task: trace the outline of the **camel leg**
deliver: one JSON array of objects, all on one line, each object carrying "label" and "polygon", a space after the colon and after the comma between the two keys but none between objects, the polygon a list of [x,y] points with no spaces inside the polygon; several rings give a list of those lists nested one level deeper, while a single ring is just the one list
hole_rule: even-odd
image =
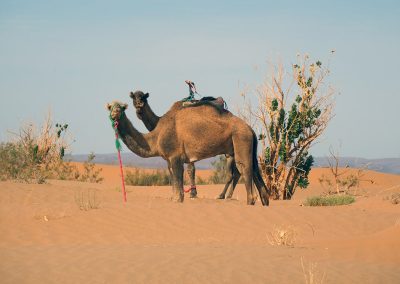
[{"label": "camel leg", "polygon": [[233,143],[235,156],[235,160],[238,171],[243,176],[246,190],[247,194],[247,205],[254,205],[256,201],[257,196],[253,188],[253,150],[257,150],[253,145],[253,137],[243,137],[242,135],[238,135],[233,137]]},{"label": "camel leg", "polygon": [[269,204],[269,194],[264,182],[262,179],[260,172],[259,174],[259,170],[258,168],[253,170],[253,180],[259,193],[261,201],[263,206],[268,206]]},{"label": "camel leg", "polygon": [[173,195],[172,200],[176,202],[183,202],[184,198],[183,183],[183,179],[184,165],[180,158],[171,158],[169,162],[171,167],[172,175],[172,183]]},{"label": "camel leg", "polygon": [[168,169],[170,176],[170,185],[172,185],[173,181],[172,167],[170,162],[168,160],[167,163]]},{"label": "camel leg", "polygon": [[241,175],[238,170],[236,166],[237,165],[234,165],[232,171],[233,169],[233,182],[229,192],[228,193],[226,197],[228,199],[232,198],[233,193],[239,180],[241,176]]},{"label": "camel leg", "polygon": [[[219,196],[218,199],[225,199],[225,195],[227,200],[228,199],[232,198],[233,193],[239,180],[241,176],[241,175],[238,170],[235,162],[234,157],[227,156],[227,171],[228,169],[227,175],[227,179],[226,184],[223,191],[222,192]],[[230,188],[228,194],[226,195],[227,190],[229,190],[228,189],[230,185]]]},{"label": "camel leg", "polygon": [[217,198],[218,199],[225,199],[225,196],[228,189],[232,182],[233,178],[233,177],[231,174],[230,177],[227,177],[226,182],[226,183],[223,190]]},{"label": "camel leg", "polygon": [[195,172],[196,170],[193,162],[191,162],[190,164],[189,162],[187,169],[190,180],[191,190],[190,194],[190,198],[197,198],[197,194],[195,178]]},{"label": "camel leg", "polygon": [[269,201],[270,191],[266,186],[260,173],[260,170],[258,165],[257,152],[257,147],[258,141],[254,133],[253,136],[253,156],[252,160],[253,164],[252,170],[253,168],[253,180],[259,193],[260,198],[263,206],[267,206],[269,205]]},{"label": "camel leg", "polygon": [[245,186],[247,194],[247,204],[250,205],[254,205],[256,200],[256,196],[255,196],[252,184],[252,168],[251,166],[244,158],[243,163],[241,159],[237,161],[237,164],[239,172],[243,175]]},{"label": "camel leg", "polygon": [[234,158],[232,157],[227,157],[226,168],[226,177],[225,182],[226,182],[225,186],[223,190],[217,198],[218,199],[225,199],[225,196],[227,191],[233,180],[233,170]]}]

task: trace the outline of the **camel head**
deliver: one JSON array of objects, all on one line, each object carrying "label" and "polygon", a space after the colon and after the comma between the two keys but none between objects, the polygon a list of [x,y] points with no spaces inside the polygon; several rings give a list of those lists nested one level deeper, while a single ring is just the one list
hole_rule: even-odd
[{"label": "camel head", "polygon": [[136,109],[136,112],[139,118],[140,118],[141,115],[143,111],[143,109],[147,103],[147,98],[149,97],[149,93],[144,93],[141,91],[130,92],[130,96],[133,100],[133,104]]},{"label": "camel head", "polygon": [[127,108],[128,106],[128,104],[123,103],[116,101],[114,101],[110,103],[107,103],[106,107],[110,112],[110,118],[115,121],[115,120],[119,120],[121,117],[121,116]]}]

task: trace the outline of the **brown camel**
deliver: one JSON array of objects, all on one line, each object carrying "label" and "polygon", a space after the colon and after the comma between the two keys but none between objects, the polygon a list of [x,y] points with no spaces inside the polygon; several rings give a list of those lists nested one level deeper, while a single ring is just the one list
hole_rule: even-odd
[{"label": "brown camel", "polygon": [[[148,103],[149,93],[145,93],[141,91],[130,92],[130,97],[132,98],[134,107],[135,107],[137,116],[144,124],[149,131],[151,131],[155,129],[160,119],[160,117],[155,114]],[[218,199],[224,199],[225,197],[229,200],[232,196],[235,188],[240,178],[240,174],[237,169],[233,157],[227,156],[226,179],[226,183],[224,189],[218,197]],[[197,192],[195,184],[195,166],[193,162],[190,162],[187,168],[190,179],[191,184],[191,188],[190,197],[193,198],[197,197]],[[226,192],[231,184],[230,190],[226,196]]]},{"label": "brown camel", "polygon": [[255,134],[250,127],[242,120],[229,112],[221,113],[214,107],[203,105],[196,107],[183,108],[180,102],[174,104],[171,108],[159,121],[155,129],[149,133],[143,134],[136,130],[125,114],[126,104],[115,102],[107,105],[111,119],[118,122],[118,131],[123,142],[131,151],[142,157],[151,157],[160,156],[166,160],[172,179],[173,201],[183,202],[184,198],[183,187],[183,164],[193,162],[222,154],[227,154],[234,157],[239,171],[243,176],[247,193],[247,204],[254,205],[257,198],[252,186],[253,180],[259,192],[261,202],[266,207],[269,203],[269,194],[259,172],[256,150],[258,141]]}]

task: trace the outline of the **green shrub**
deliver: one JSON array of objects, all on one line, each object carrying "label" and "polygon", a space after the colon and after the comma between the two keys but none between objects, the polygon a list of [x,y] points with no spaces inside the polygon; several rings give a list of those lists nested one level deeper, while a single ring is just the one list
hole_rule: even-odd
[{"label": "green shrub", "polygon": [[309,206],[330,206],[347,205],[352,203],[355,202],[355,198],[353,196],[345,195],[333,195],[331,196],[320,196],[308,197],[305,202],[304,205]]},{"label": "green shrub", "polygon": [[148,186],[152,186],[156,185],[158,186],[167,185],[171,185],[169,172],[165,170],[156,170],[150,173],[148,172],[143,171],[143,170],[136,169],[132,171],[127,170],[129,171],[126,172],[125,182],[127,185]]},{"label": "green shrub", "polygon": [[[258,138],[261,145],[261,149],[259,158],[260,168],[267,187],[270,191],[272,199],[291,199],[298,188],[306,189],[310,183],[308,178],[314,159],[309,150],[314,145],[317,138],[324,132],[333,116],[334,98],[334,90],[327,86],[325,78],[330,74],[329,69],[323,65],[319,60],[311,62],[308,55],[298,56],[298,64],[294,64],[291,71],[285,70],[282,64],[277,66],[271,66],[271,72],[266,81],[255,89],[248,92],[249,98],[246,98],[247,90],[241,94],[244,99],[244,108],[239,109],[240,115],[246,119],[248,123],[258,130]],[[258,103],[254,104],[257,99]]]}]

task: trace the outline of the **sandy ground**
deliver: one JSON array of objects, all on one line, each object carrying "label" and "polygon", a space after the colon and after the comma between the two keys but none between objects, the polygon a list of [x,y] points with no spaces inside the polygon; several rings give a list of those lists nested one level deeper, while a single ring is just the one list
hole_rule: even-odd
[{"label": "sandy ground", "polygon": [[[347,206],[311,208],[300,205],[307,196],[320,194],[323,190],[317,180],[327,169],[314,169],[311,174],[311,186],[305,190],[299,190],[292,201],[271,201],[271,207],[262,207],[259,202],[254,206],[246,206],[244,185],[239,185],[234,195],[234,200],[215,200],[223,185],[210,185],[198,186],[199,198],[192,200],[187,197],[182,205],[169,201],[171,187],[128,187],[128,203],[123,205],[117,166],[102,166],[105,179],[102,184],[95,184],[66,181],[51,181],[43,185],[35,185],[6,182],[0,182],[0,283],[307,283],[306,277],[313,277],[313,283],[400,283],[400,205],[394,205],[386,198],[400,191],[400,176],[368,172],[366,178],[373,179],[375,184],[363,183],[358,191],[356,203]],[[268,235],[279,227],[295,234],[295,247],[271,245]],[[86,206],[88,195],[93,209],[81,210],[78,205]],[[199,176],[206,177],[210,175],[210,171],[198,171]]]}]

